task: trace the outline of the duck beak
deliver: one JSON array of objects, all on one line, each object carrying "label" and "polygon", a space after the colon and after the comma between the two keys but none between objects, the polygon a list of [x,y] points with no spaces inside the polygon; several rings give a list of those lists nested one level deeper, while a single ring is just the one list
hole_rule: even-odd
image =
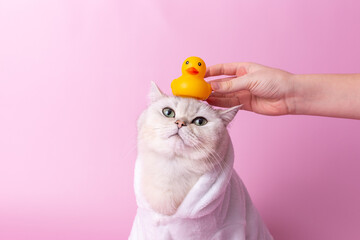
[{"label": "duck beak", "polygon": [[195,75],[199,73],[199,72],[196,68],[192,67],[189,68],[185,70],[190,74]]}]

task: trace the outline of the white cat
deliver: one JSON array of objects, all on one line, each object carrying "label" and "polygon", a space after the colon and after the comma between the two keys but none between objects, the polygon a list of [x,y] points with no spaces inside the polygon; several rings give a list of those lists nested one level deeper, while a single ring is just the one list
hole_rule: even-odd
[{"label": "white cat", "polygon": [[237,113],[239,106],[224,110],[214,108],[203,102],[190,98],[165,96],[153,82],[150,94],[151,104],[141,115],[138,121],[138,154],[135,170],[135,191],[138,207],[137,213],[129,239],[184,240],[192,239],[196,240],[213,239],[233,240],[238,239],[273,239],[260,218],[252,203],[245,187],[233,168],[233,149],[226,127]]}]

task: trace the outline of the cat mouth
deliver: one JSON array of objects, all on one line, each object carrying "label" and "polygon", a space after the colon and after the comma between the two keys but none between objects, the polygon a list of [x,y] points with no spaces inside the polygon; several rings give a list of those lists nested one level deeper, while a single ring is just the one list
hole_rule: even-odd
[{"label": "cat mouth", "polygon": [[183,143],[184,144],[186,145],[185,141],[183,139],[179,134],[178,132],[177,132],[173,134],[168,137],[169,138],[176,137],[180,139]]},{"label": "cat mouth", "polygon": [[179,132],[177,132],[173,134],[168,137],[169,138],[170,138],[175,136],[176,138],[176,136],[180,138],[181,138],[179,134],[177,133]]},{"label": "cat mouth", "polygon": [[170,138],[170,137],[178,135],[178,133],[173,133],[175,134],[171,134],[168,138]]}]

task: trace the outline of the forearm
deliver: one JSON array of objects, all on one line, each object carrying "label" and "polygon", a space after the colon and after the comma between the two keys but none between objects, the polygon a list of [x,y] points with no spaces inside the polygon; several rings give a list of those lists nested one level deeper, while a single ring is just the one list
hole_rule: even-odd
[{"label": "forearm", "polygon": [[316,115],[321,116],[338,117],[360,119],[360,74],[312,74],[310,75],[293,75],[292,83],[293,91],[290,102],[292,106],[290,107],[292,115],[293,114]]}]

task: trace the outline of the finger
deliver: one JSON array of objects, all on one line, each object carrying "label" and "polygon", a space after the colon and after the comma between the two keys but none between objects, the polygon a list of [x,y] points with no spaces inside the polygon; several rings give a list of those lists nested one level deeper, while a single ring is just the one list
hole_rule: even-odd
[{"label": "finger", "polygon": [[221,78],[215,79],[208,81],[208,83],[215,82],[220,82],[232,80],[233,79],[238,77],[224,77],[226,78]]},{"label": "finger", "polygon": [[218,64],[208,67],[206,71],[205,77],[215,76],[224,75],[234,75],[241,76],[247,73],[250,65],[250,63],[227,63],[223,64]]},{"label": "finger", "polygon": [[232,79],[227,81],[211,82],[211,87],[214,92],[225,93],[231,93],[243,90],[248,90],[250,85],[250,79],[247,75],[242,77]]},{"label": "finger", "polygon": [[235,97],[238,98],[241,103],[247,102],[250,101],[251,95],[251,93],[247,90],[242,90],[237,92],[231,93],[226,93],[212,92],[209,97],[227,98],[231,98]]},{"label": "finger", "polygon": [[213,97],[209,97],[206,101],[211,105],[221,107],[226,107],[226,108],[235,106],[240,105],[238,98],[223,98]]},{"label": "finger", "polygon": [[210,97],[216,97],[229,98],[236,97],[236,93],[226,93],[212,92],[210,95]]}]

